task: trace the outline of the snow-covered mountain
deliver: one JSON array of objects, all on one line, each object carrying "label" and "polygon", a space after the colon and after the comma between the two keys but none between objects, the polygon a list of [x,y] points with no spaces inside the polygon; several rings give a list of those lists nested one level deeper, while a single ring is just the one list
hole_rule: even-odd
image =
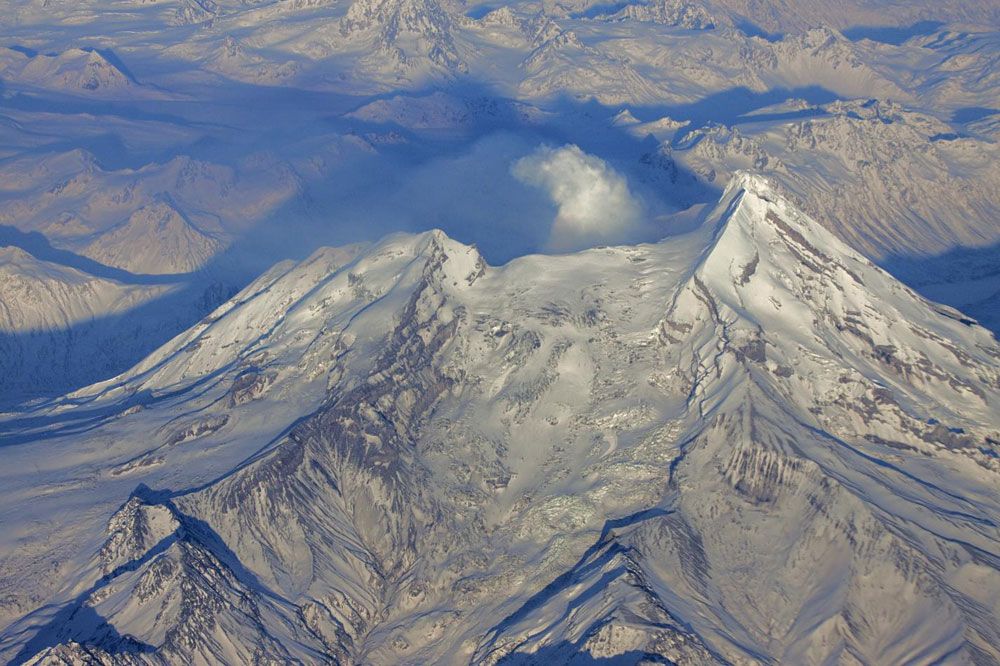
[{"label": "snow-covered mountain", "polygon": [[241,169],[181,156],[165,163],[151,163],[138,168],[109,169],[101,166],[92,153],[77,150],[61,153],[25,156],[0,165],[6,188],[0,226],[28,234],[41,234],[48,245],[87,256],[99,262],[140,274],[190,272],[217,255],[234,235],[264,219],[296,192],[295,178],[275,164],[263,164]]},{"label": "snow-covered mountain", "polygon": [[789,196],[840,238],[875,260],[887,257],[938,254],[957,247],[982,247],[1000,242],[1000,225],[995,224],[1000,206],[1000,172],[995,167],[999,145],[993,140],[954,133],[952,127],[928,115],[911,111],[899,105],[872,99],[833,103],[812,109],[806,116],[777,126],[752,121],[730,125],[715,124],[691,130],[683,126],[661,132],[640,122],[626,128],[636,136],[654,132],[665,138],[645,160],[652,170],[675,174],[678,164],[687,168],[694,177],[707,182],[727,182],[733,172],[750,168],[772,176]]},{"label": "snow-covered mountain", "polygon": [[839,29],[865,27],[870,26],[873,33],[884,32],[906,35],[906,28],[936,21],[950,21],[974,23],[996,23],[1000,18],[1000,7],[993,1],[971,3],[952,0],[935,1],[925,0],[848,0],[844,2],[833,0],[709,0],[709,4],[766,30],[777,32],[826,25]]},{"label": "snow-covered mountain", "polygon": [[[390,61],[390,66],[403,68],[420,65],[416,58],[447,71],[467,72],[467,67],[459,53],[452,30],[452,17],[437,0],[354,0],[340,23],[340,34],[347,39],[359,38],[367,40],[371,56]],[[377,68],[381,63],[371,63]]]},{"label": "snow-covered mountain", "polygon": [[124,94],[137,85],[130,75],[123,71],[106,55],[95,49],[74,48],[58,53],[48,54],[0,47],[0,74],[3,78],[43,88],[66,92],[111,96]]},{"label": "snow-covered mountain", "polygon": [[101,264],[80,260],[77,267],[38,258],[16,247],[0,247],[0,395],[3,405],[59,394],[91,381],[95,377],[115,375],[143,358],[150,344],[162,343],[171,337],[170,332],[205,314],[231,293],[225,285],[208,280],[197,286],[175,280],[132,281],[127,274],[101,270]]},{"label": "snow-covered mountain", "polygon": [[650,3],[628,4],[615,12],[603,15],[602,18],[620,21],[643,21],[696,30],[704,30],[716,28],[724,22],[714,15],[704,6],[679,0],[658,0]]},{"label": "snow-covered mountain", "polygon": [[111,663],[567,663],[575,659],[687,663],[898,663],[906,661],[988,663],[1000,659],[998,528],[1000,350],[990,333],[950,308],[924,300],[802,213],[762,177],[739,172],[697,230],[653,244],[600,248],[563,256],[527,256],[493,268],[476,251],[436,231],[392,236],[372,245],[320,250],[303,262],[280,264],[127,373],[3,421],[4,453],[0,499],[9,517],[2,533],[3,657],[18,664],[95,659]]},{"label": "snow-covered mountain", "polygon": [[[468,172],[463,159],[484,164],[499,199],[528,200],[507,175],[509,164],[539,144],[574,143],[648,185],[642,196],[659,215],[712,203],[736,169],[765,172],[806,211],[870,258],[890,263],[965,249],[986,250],[997,244],[995,162],[998,113],[996,8],[989,3],[659,1],[622,4],[569,0],[501,4],[428,0],[261,0],[63,1],[13,0],[0,20],[6,40],[0,51],[0,224],[42,234],[53,246],[142,273],[178,272],[216,262],[222,247],[242,257],[226,280],[239,285],[279,259],[305,256],[319,245],[371,240],[391,230],[439,227],[501,261],[516,253],[486,243],[487,210],[470,222],[467,204],[422,206],[397,192],[430,197],[438,190],[414,179],[460,182]],[[194,232],[171,233],[166,244],[132,225],[166,201]],[[973,280],[956,261],[947,268],[949,279]],[[962,290],[941,288],[942,299],[965,306],[950,295]],[[450,204],[478,187],[464,183]]]},{"label": "snow-covered mountain", "polygon": [[124,223],[101,234],[82,251],[85,255],[106,265],[124,269],[134,273],[179,274],[192,272],[204,266],[222,249],[222,242],[199,229],[182,215],[169,201],[160,200],[137,210]]},{"label": "snow-covered mountain", "polygon": [[1000,663],[998,520],[1000,457],[1000,290],[1000,8],[995,0],[526,0],[505,4],[443,0],[9,0],[0,20],[0,662],[125,664]]}]

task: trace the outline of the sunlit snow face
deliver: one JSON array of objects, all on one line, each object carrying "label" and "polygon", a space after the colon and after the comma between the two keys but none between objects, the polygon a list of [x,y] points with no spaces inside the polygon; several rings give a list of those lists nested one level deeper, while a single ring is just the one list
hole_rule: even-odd
[{"label": "sunlit snow face", "polygon": [[626,179],[603,160],[584,152],[574,144],[558,148],[543,146],[512,164],[511,173],[522,183],[544,189],[558,208],[549,239],[549,249],[559,251],[574,250],[600,243],[625,242],[635,237],[641,226],[644,206],[630,190]]}]

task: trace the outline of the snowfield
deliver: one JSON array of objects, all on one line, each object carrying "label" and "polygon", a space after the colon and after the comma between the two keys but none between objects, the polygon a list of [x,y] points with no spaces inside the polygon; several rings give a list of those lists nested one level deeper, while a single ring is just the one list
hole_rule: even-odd
[{"label": "snowfield", "polygon": [[527,0],[511,4],[434,0],[9,0],[0,20],[0,662],[16,664],[771,664],[1000,664],[1000,220],[1000,5],[995,1]]},{"label": "snowfield", "polygon": [[1,501],[22,527],[3,533],[6,608],[12,622],[2,641],[5,659],[99,659],[132,663],[186,662],[552,663],[586,652],[595,658],[653,654],[681,662],[997,660],[998,567],[1000,350],[991,334],[953,310],[924,300],[799,211],[760,176],[739,173],[696,231],[658,243],[604,248],[563,256],[528,256],[497,267],[439,231],[393,236],[369,246],[320,250],[299,264],[280,264],[127,373],[8,419]]}]

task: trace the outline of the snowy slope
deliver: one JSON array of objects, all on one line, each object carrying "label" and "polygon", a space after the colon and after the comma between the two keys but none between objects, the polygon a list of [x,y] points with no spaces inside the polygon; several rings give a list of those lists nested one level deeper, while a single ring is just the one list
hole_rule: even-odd
[{"label": "snowy slope", "polygon": [[953,310],[925,301],[800,212],[760,176],[738,174],[698,230],[651,245],[601,248],[564,256],[527,256],[498,268],[439,232],[393,236],[367,247],[319,251],[303,263],[278,265],[195,327],[122,376],[3,422],[5,470],[34,468],[31,480],[4,470],[0,493],[10,516],[2,542],[6,628],[0,643],[5,659],[94,654],[129,663],[240,661],[382,663],[560,663],[573,658],[668,659],[679,663],[989,661],[1000,658],[997,464],[1000,351],[991,335]]},{"label": "snowy slope", "polygon": [[133,212],[126,222],[103,233],[82,251],[87,256],[106,265],[124,269],[134,273],[179,274],[192,272],[204,266],[222,248],[222,243],[196,227],[188,220],[168,201],[158,201]]},{"label": "snowy slope", "polygon": [[[0,661],[55,663],[983,663],[999,662],[998,496],[1000,351],[985,326],[1000,331],[998,6],[996,2],[719,0],[460,2],[438,0],[10,0],[0,20],[0,320],[0,563]],[[662,241],[540,257],[574,219],[619,242]],[[877,260],[926,296],[960,309],[930,302],[873,265]]]},{"label": "snowy slope", "polygon": [[762,32],[779,33],[825,25],[840,30],[853,28],[876,34],[884,33],[895,39],[902,39],[909,32],[918,32],[928,29],[923,25],[943,21],[994,24],[1000,19],[1000,6],[991,1],[972,3],[949,0],[934,2],[927,0],[848,0],[844,2],[833,0],[705,0],[701,2],[687,3],[710,11],[731,21]]},{"label": "snowy slope", "polygon": [[53,54],[31,53],[4,47],[0,49],[0,74],[6,79],[34,86],[79,94],[89,94],[114,97],[126,94],[136,85],[135,81],[98,50],[76,48]]},{"label": "snowy slope", "polygon": [[55,263],[43,261],[15,247],[0,247],[0,376],[0,393],[7,402],[18,402],[48,393],[64,391],[76,382],[86,381],[97,373],[113,373],[142,357],[143,348],[133,338],[149,335],[157,320],[164,323],[171,317],[161,314],[147,321],[137,321],[121,330],[120,337],[103,330],[100,321],[116,318],[176,291],[179,285],[169,283],[137,285],[99,277]]},{"label": "snowy slope", "polygon": [[[748,168],[767,173],[815,219],[871,258],[886,262],[996,245],[997,53],[995,3],[662,1],[620,4],[570,0],[495,4],[424,0],[293,1],[125,0],[12,0],[0,20],[5,38],[0,55],[0,225],[42,234],[50,245],[141,274],[174,274],[208,266],[236,287],[280,259],[305,257],[317,247],[373,239],[391,231],[443,228],[464,242],[477,243],[494,262],[545,248],[546,232],[521,233],[552,211],[510,176],[510,164],[539,145],[574,143],[639,182],[651,218],[714,202],[734,171]],[[147,216],[166,200],[184,222],[160,238]],[[140,351],[144,354],[197,320],[186,318]],[[975,279],[955,261],[945,271],[952,282]],[[458,196],[448,197],[430,183],[454,183]],[[992,293],[977,301],[987,323]],[[489,207],[505,211],[510,219],[494,220]],[[485,188],[490,207],[472,200]],[[108,378],[100,373],[82,377],[85,383]],[[902,275],[914,285],[926,276]]]},{"label": "snowy slope", "polygon": [[[995,223],[1000,206],[1000,173],[994,166],[997,159],[997,142],[954,133],[948,124],[897,104],[871,100],[824,104],[813,117],[798,119],[776,126],[752,121],[732,126],[715,125],[694,130],[677,139],[684,129],[661,142],[656,152],[661,169],[677,162],[710,182],[727,182],[733,172],[749,168],[768,174],[818,220],[854,248],[877,260],[892,256],[924,256],[942,253],[956,247],[987,247],[1000,241],[1000,227]],[[636,134],[648,131],[641,125],[628,129]]]}]

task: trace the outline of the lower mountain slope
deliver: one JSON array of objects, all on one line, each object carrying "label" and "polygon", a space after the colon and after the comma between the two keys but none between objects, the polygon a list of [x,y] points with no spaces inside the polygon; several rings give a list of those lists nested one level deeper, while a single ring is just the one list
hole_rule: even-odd
[{"label": "lower mountain slope", "polygon": [[761,177],[739,173],[698,231],[650,245],[596,249],[572,255],[523,257],[499,268],[439,232],[393,236],[372,246],[320,251],[299,265],[278,265],[200,323],[122,376],[4,421],[0,499],[12,517],[0,538],[4,629],[0,655],[16,664],[95,660],[99,663],[590,663],[993,663],[1000,659],[1000,484],[1000,348],[988,332],[960,313],[922,299],[798,211]]}]

